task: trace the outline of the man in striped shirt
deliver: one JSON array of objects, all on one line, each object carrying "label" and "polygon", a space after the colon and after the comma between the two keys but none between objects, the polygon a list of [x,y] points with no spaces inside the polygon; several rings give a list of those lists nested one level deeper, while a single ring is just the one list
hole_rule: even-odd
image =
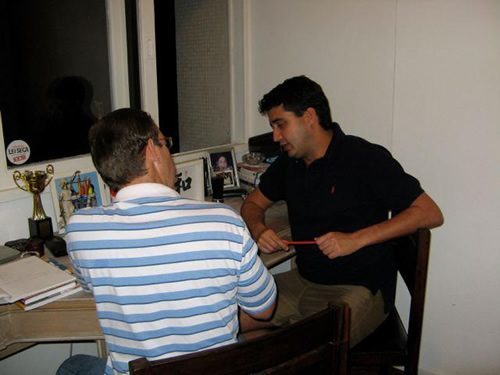
[{"label": "man in striped shirt", "polygon": [[103,179],[116,194],[113,203],[109,206],[79,210],[71,218],[67,226],[68,252],[76,274],[84,288],[93,293],[96,301],[98,318],[104,334],[109,354],[105,365],[97,363],[93,370],[89,369],[89,358],[69,358],[60,368],[58,374],[74,373],[75,362],[79,366],[87,359],[85,373],[123,374],[128,372],[128,362],[140,356],[154,360],[202,350],[236,342],[238,332],[251,328],[244,326],[248,316],[258,319],[269,319],[274,309],[276,296],[276,287],[273,279],[257,255],[257,247],[241,217],[229,207],[217,203],[201,202],[183,198],[173,189],[176,171],[169,149],[172,141],[163,135],[148,114],[135,109],[120,109],[109,114],[96,123],[88,133],[93,163]]}]

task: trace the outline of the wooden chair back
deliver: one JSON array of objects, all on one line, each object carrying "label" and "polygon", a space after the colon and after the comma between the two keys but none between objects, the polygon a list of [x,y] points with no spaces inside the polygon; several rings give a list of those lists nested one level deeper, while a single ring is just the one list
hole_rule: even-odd
[{"label": "wooden chair back", "polygon": [[351,369],[353,374],[375,368],[380,372],[392,372],[393,366],[404,366],[404,374],[418,374],[418,366],[421,340],[428,266],[431,234],[429,229],[420,229],[413,234],[395,240],[395,257],[399,271],[408,289],[411,299],[408,322],[408,331],[406,331],[397,309],[393,308],[385,322],[372,334],[351,350],[350,355]]},{"label": "wooden chair back", "polygon": [[350,320],[350,309],[346,306],[337,307],[329,306],[328,308],[312,316],[283,328],[276,329],[268,334],[251,339],[245,342],[237,343],[217,348],[160,360],[149,361],[145,358],[140,358],[129,362],[129,370],[132,375],[161,374],[206,374],[217,375],[262,373],[267,374],[346,374],[348,370],[348,359]]}]

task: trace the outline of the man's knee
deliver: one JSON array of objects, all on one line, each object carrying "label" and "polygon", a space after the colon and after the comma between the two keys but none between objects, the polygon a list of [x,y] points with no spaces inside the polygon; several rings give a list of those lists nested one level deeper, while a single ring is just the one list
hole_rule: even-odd
[{"label": "man's knee", "polygon": [[91,375],[104,374],[105,369],[106,365],[106,360],[93,356],[81,354],[77,354],[68,358],[61,364],[56,373],[56,375]]}]

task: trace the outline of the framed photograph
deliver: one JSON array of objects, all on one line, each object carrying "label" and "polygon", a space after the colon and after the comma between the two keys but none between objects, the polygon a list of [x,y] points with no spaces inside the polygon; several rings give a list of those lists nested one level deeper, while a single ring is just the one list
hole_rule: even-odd
[{"label": "framed photograph", "polygon": [[203,158],[199,158],[199,159],[176,163],[177,172],[176,177],[175,188],[180,195],[187,198],[203,201],[205,197],[205,188],[204,167]]},{"label": "framed photograph", "polygon": [[240,186],[237,168],[237,165],[234,148],[230,147],[231,148],[223,148],[209,151],[207,160],[209,161],[210,178],[218,177],[221,176],[224,180],[224,190],[236,188]]},{"label": "framed photograph", "polygon": [[67,223],[70,217],[76,210],[87,207],[94,207],[109,204],[109,190],[105,186],[97,171],[76,171],[72,174],[63,176],[54,176],[51,182],[51,191],[55,212],[57,216],[57,222],[60,233],[64,232]]}]

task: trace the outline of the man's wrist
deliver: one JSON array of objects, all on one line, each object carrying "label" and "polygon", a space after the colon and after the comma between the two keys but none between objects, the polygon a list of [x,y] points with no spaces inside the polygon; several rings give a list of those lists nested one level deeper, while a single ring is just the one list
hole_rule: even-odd
[{"label": "man's wrist", "polygon": [[368,240],[367,242],[366,234],[364,230],[358,230],[358,231],[351,233],[352,238],[355,243],[356,251],[360,249],[369,245]]},{"label": "man's wrist", "polygon": [[253,238],[257,243],[260,238],[260,237],[268,228],[263,224],[259,224],[255,226],[251,231]]}]

